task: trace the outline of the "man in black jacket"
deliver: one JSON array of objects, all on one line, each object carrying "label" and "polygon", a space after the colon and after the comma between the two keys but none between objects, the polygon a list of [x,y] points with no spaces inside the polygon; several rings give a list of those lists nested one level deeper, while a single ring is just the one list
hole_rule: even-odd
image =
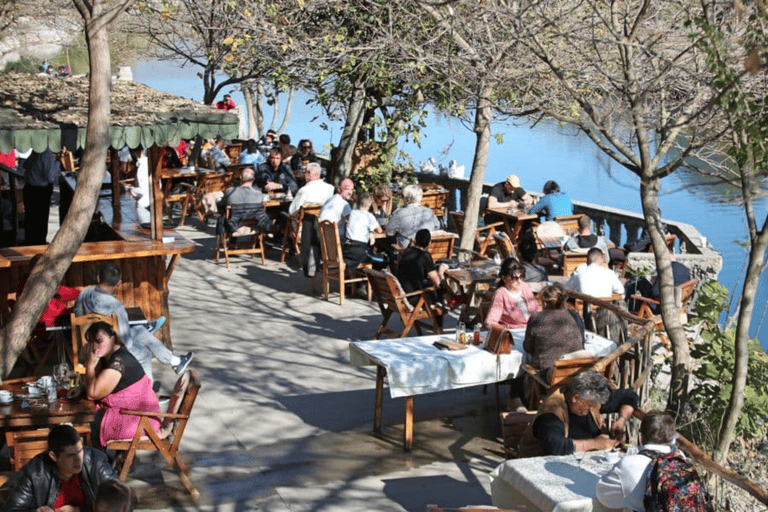
[{"label": "man in black jacket", "polygon": [[48,436],[48,451],[37,455],[25,465],[15,487],[1,512],[51,512],[55,511],[74,512],[92,512],[97,487],[104,481],[118,478],[109,464],[106,453],[87,447],[83,447],[82,440],[76,430],[70,425],[61,424],[52,428]]}]

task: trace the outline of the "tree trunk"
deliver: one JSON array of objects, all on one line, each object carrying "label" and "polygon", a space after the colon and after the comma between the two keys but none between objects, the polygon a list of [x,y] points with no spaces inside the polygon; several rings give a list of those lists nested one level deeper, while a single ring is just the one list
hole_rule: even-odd
[{"label": "tree trunk", "polygon": [[676,416],[680,413],[686,401],[689,388],[689,377],[691,369],[691,359],[688,341],[677,313],[674,296],[674,283],[671,265],[671,261],[662,227],[658,202],[658,193],[661,181],[657,178],[641,178],[641,185],[640,192],[644,218],[654,251],[660,286],[660,295],[661,311],[666,331],[671,343],[673,352],[673,361],[671,371],[671,380],[667,408],[669,412]]},{"label": "tree trunk", "polygon": [[362,83],[358,81],[354,83],[354,91],[347,110],[346,120],[334,160],[334,182],[337,183],[349,176],[351,171],[353,154],[358,134],[362,125],[362,122],[365,111],[364,105],[366,97],[365,89]]},{"label": "tree trunk", "polygon": [[470,250],[474,248],[474,235],[478,222],[480,202],[489,153],[492,110],[490,98],[493,90],[491,86],[485,84],[480,92],[476,108],[475,122],[473,130],[476,135],[476,144],[468,190],[467,203],[465,209],[465,219],[461,235],[460,248]]},{"label": "tree trunk", "polygon": [[204,93],[203,100],[203,104],[208,105],[212,105],[215,99],[217,91],[216,86],[215,69],[209,66],[204,69],[203,77]]},{"label": "tree trunk", "polygon": [[250,81],[241,82],[241,88],[244,98],[245,105],[247,110],[248,134],[248,138],[256,140],[260,137],[258,129],[258,125],[256,119],[257,114],[258,114],[254,95],[251,83]]},{"label": "tree trunk", "polygon": [[[276,131],[278,133],[283,133],[289,121],[291,113],[292,108],[292,104],[295,92],[295,88],[290,88],[288,94],[287,104],[283,118],[281,123],[279,127]],[[275,93],[279,95],[279,92]],[[277,112],[274,113],[277,115]]]},{"label": "tree trunk", "polygon": [[102,2],[97,0],[88,8],[84,3],[74,0],[85,20],[86,41],[88,46],[90,67],[89,107],[86,148],[82,161],[76,190],[68,213],[55,237],[33,270],[8,322],[2,331],[3,340],[2,375],[7,376],[19,355],[24,349],[32,329],[39,319],[48,302],[52,298],[70,265],[72,260],[84,238],[97,202],[97,198],[105,171],[105,163],[109,141],[110,83],[110,60],[108,36],[108,20]]},{"label": "tree trunk", "polygon": [[747,270],[743,286],[736,328],[734,348],[734,365],[731,395],[723,420],[713,455],[713,460],[721,465],[725,463],[739,417],[744,404],[744,392],[747,380],[749,356],[749,331],[754,305],[754,300],[758,286],[768,243],[768,217],[766,217],[762,228],[757,235],[752,237]]}]

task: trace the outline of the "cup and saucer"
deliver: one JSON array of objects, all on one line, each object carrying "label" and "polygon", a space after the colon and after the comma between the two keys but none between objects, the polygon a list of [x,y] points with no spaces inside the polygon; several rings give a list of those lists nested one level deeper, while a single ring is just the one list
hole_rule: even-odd
[{"label": "cup and saucer", "polygon": [[5,390],[0,390],[0,404],[4,404],[2,405],[8,404],[12,402],[14,398],[13,394],[9,391]]}]

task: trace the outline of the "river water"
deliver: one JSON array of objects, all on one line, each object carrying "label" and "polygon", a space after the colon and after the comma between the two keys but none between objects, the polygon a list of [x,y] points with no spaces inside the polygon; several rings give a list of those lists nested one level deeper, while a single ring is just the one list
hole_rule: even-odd
[{"label": "river water", "polygon": [[[496,123],[492,132],[501,136],[504,142],[498,144],[492,140],[485,182],[500,182],[510,173],[519,175],[524,189],[540,191],[546,181],[553,179],[576,200],[586,201],[640,213],[639,180],[632,173],[605,157],[592,142],[567,127],[541,123],[533,128],[523,125],[513,126]],[[678,173],[663,181],[660,205],[663,218],[693,224],[723,256],[724,264],[718,280],[732,292],[741,288],[746,250],[736,242],[747,240],[747,230],[742,207],[724,201],[722,197],[693,186],[697,178]],[[451,158],[467,168],[465,176],[469,177],[474,151],[475,137],[471,129],[455,119],[431,115],[422,134],[421,146],[404,140],[400,148],[410,155],[415,165],[432,157],[446,166]],[[318,152],[338,142],[343,123],[330,121],[319,107],[306,105],[309,95],[297,92],[285,133],[290,134],[294,145],[302,138],[310,138]],[[202,80],[196,76],[196,68],[181,68],[172,62],[144,62],[136,65],[133,73],[134,79],[157,89],[200,101],[203,94]],[[765,275],[763,275],[756,302],[752,333],[760,338],[762,347],[768,347],[768,321],[762,322],[766,301]],[[241,93],[233,87],[225,89],[220,95],[230,93],[238,105],[244,105]],[[758,222],[766,216],[766,203],[761,203],[757,209]],[[320,127],[323,122],[328,126],[327,131]]]}]

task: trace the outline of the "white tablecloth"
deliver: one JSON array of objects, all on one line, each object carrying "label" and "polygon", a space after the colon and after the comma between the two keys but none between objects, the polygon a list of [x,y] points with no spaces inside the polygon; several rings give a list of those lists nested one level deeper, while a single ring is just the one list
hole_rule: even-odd
[{"label": "white tablecloth", "polygon": [[536,510],[558,512],[603,512],[611,510],[599,503],[595,497],[595,489],[598,479],[613,467],[613,463],[606,460],[604,452],[587,452],[580,465],[573,455],[563,456],[550,456],[508,460],[500,465],[490,474],[492,499],[493,505],[501,508],[512,508],[513,506],[526,505]]},{"label": "white tablecloth", "polygon": [[441,350],[434,346],[434,342],[441,339],[454,340],[454,335],[450,334],[368,341],[350,342],[350,361],[352,365],[361,366],[378,364],[386,368],[389,391],[392,398],[408,396],[493,383],[517,377],[523,360],[522,343],[523,330],[514,333],[516,342],[511,353],[497,356],[479,347],[469,345],[466,349],[454,351]]},{"label": "white tablecloth", "polygon": [[[455,351],[441,350],[432,345],[436,340],[443,339],[454,340],[454,334],[448,334],[354,342],[350,343],[350,363],[356,366],[380,365],[387,369],[387,379],[391,398],[414,395],[493,383],[517,377],[524,359],[522,345],[525,329],[510,330],[515,341],[511,354],[496,356],[479,347],[470,345],[466,349]],[[616,348],[616,344],[608,339],[587,332],[585,348],[599,357],[605,356]]]}]

